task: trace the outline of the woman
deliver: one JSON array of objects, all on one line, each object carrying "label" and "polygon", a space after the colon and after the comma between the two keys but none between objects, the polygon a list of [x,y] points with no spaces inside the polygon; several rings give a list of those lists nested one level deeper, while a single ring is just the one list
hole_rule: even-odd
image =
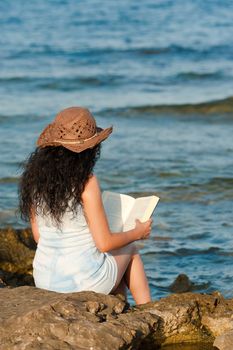
[{"label": "woman", "polygon": [[134,229],[125,232],[111,233],[102,202],[101,192],[97,178],[93,173],[94,165],[100,154],[100,144],[112,133],[112,128],[101,129],[96,126],[96,122],[92,115],[87,109],[79,107],[70,107],[58,113],[53,122],[46,127],[39,137],[36,150],[32,153],[27,162],[20,183],[20,208],[23,219],[30,219],[34,239],[38,243],[33,265],[33,274],[36,287],[59,292],[73,292],[87,290],[108,294],[126,293],[126,287],[129,288],[136,303],[141,304],[151,301],[150,292],[142,261],[133,241],[148,238],[151,231],[152,220],[142,223],[137,220]]}]

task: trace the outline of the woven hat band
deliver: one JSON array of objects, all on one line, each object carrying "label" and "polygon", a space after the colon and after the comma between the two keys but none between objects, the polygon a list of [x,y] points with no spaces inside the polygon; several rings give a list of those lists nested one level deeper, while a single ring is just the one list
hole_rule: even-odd
[{"label": "woven hat band", "polygon": [[92,139],[98,135],[97,131],[92,137],[81,140],[53,140],[53,142],[61,144],[82,144]]}]

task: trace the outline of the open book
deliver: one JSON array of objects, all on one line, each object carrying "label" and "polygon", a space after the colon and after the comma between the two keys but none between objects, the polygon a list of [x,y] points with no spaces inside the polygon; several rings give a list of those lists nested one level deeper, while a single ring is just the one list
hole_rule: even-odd
[{"label": "open book", "polygon": [[102,195],[105,210],[108,220],[111,231],[114,232],[126,231],[135,228],[135,219],[139,219],[142,223],[143,222],[147,221],[151,216],[160,198],[155,196],[140,197],[136,199],[131,196],[114,192],[104,191]]}]

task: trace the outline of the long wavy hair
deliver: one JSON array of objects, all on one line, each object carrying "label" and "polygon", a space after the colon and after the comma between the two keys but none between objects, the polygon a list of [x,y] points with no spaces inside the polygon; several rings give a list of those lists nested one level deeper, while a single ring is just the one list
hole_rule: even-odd
[{"label": "long wavy hair", "polygon": [[87,182],[91,175],[96,162],[100,155],[101,143],[94,147],[78,153],[73,152],[61,146],[58,147],[50,146],[43,148],[36,148],[34,152],[30,155],[28,159],[23,166],[24,170],[20,179],[19,188],[19,209],[22,219],[27,221],[31,218],[32,208],[37,214],[39,209],[43,215],[49,215],[54,219],[57,224],[61,223],[63,215],[68,207],[73,213],[77,213],[78,204],[82,204],[81,196]]}]

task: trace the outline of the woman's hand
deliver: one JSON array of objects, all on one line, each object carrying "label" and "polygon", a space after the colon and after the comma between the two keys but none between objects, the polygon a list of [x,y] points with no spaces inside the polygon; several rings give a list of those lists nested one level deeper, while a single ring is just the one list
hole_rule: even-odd
[{"label": "woman's hand", "polygon": [[135,229],[136,235],[136,239],[147,239],[149,236],[151,232],[151,229],[153,220],[151,219],[147,220],[147,221],[142,223],[140,220],[136,219],[135,224],[136,222]]},{"label": "woman's hand", "polygon": [[102,200],[102,196],[100,188],[98,182],[97,178],[93,175],[88,181],[82,194],[82,198],[83,206],[86,218],[88,225],[96,246],[101,252],[107,252],[116,249],[120,248],[136,240],[148,238],[150,233],[151,229],[152,220],[151,219],[144,223],[142,223],[138,220],[137,220],[135,228],[127,231],[121,232],[111,232],[109,227],[107,218]]}]

